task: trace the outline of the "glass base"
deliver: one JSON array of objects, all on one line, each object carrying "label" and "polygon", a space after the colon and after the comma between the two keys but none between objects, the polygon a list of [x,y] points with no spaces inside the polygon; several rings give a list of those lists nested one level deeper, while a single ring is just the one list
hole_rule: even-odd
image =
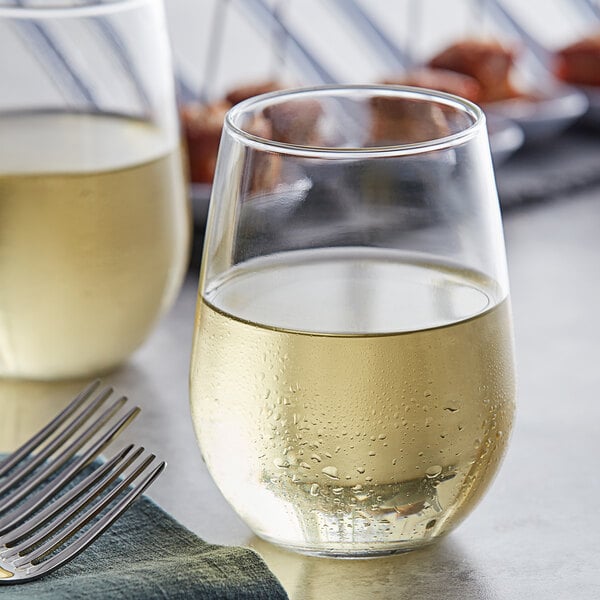
[{"label": "glass base", "polygon": [[257,533],[260,538],[267,542],[285,550],[309,556],[340,559],[362,559],[382,557],[404,553],[423,548],[432,544],[443,536],[422,540],[398,541],[390,541],[375,543],[330,543],[297,545],[285,542],[263,534]]}]

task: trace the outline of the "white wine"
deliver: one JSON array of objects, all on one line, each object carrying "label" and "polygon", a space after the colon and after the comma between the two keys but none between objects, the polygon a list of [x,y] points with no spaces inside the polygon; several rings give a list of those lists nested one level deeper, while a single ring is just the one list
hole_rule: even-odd
[{"label": "white wine", "polygon": [[189,214],[178,142],[166,140],[150,125],[130,119],[96,115],[46,114],[19,115],[0,117],[0,136],[3,140],[0,152],[0,376],[46,379],[89,374],[105,370],[122,362],[145,338],[160,315],[173,300],[185,272],[189,241]]},{"label": "white wine", "polygon": [[475,272],[376,249],[330,249],[290,252],[245,262],[208,287],[199,302],[191,375],[191,403],[194,424],[205,461],[226,498],[258,535],[295,549],[319,553],[364,554],[425,544],[452,528],[471,510],[489,483],[503,454],[513,415],[514,389],[512,336],[508,300],[498,284]]}]

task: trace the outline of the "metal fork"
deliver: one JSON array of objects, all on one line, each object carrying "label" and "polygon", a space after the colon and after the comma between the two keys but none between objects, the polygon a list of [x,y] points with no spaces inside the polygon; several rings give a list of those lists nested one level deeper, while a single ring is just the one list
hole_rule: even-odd
[{"label": "metal fork", "polygon": [[160,474],[166,466],[164,462],[154,465],[155,456],[132,444],[124,448],[105,463],[94,467],[88,474],[85,470],[108,445],[141,412],[138,406],[120,415],[128,398],[120,397],[101,412],[102,407],[113,393],[112,387],[101,389],[99,379],[88,386],[59,414],[33,437],[0,464],[0,585],[18,583],[39,578],[74,558],[107,529]]}]

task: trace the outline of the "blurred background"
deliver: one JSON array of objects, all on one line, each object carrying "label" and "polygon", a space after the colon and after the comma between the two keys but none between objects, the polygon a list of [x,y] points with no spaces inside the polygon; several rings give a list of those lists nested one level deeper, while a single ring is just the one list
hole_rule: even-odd
[{"label": "blurred background", "polygon": [[[178,82],[178,97],[189,153],[197,242],[202,234],[223,115],[232,104],[258,93],[289,87],[327,83],[366,83],[379,82],[417,85],[458,94],[484,106],[488,119],[488,127],[502,209],[506,211],[530,203],[545,201],[600,182],[600,2],[596,0],[535,0],[525,3],[514,0],[307,0],[168,0],[166,4]],[[197,247],[192,262],[199,262]]]}]

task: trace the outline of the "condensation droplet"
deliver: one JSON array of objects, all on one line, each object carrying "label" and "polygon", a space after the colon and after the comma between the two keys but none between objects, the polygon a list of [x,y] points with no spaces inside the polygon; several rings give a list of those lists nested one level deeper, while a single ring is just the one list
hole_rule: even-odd
[{"label": "condensation droplet", "polygon": [[314,483],[313,483],[310,488],[310,494],[313,496],[318,496],[319,492],[320,489],[318,484]]},{"label": "condensation droplet", "polygon": [[425,472],[427,477],[429,478],[433,478],[439,476],[442,472],[442,467],[439,465],[435,465],[428,467]]},{"label": "condensation droplet", "polygon": [[339,479],[338,470],[336,467],[332,466],[327,466],[322,469],[322,473],[323,473],[330,478],[335,480]]},{"label": "condensation droplet", "polygon": [[356,469],[358,473],[363,474],[365,473],[365,468],[363,467],[357,467]]},{"label": "condensation droplet", "polygon": [[376,456],[376,452],[374,451],[369,451],[368,455],[372,457],[375,456]]},{"label": "condensation droplet", "polygon": [[321,462],[321,460],[322,460],[320,456],[316,454],[312,454],[310,459],[316,462]]},{"label": "condensation droplet", "polygon": [[272,462],[279,468],[290,468],[290,463],[286,460],[277,458]]}]

